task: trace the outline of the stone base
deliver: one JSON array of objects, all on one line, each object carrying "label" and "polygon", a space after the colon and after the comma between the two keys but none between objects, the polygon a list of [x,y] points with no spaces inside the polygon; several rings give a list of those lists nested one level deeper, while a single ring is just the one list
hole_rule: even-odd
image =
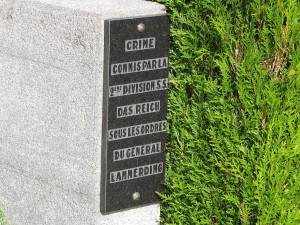
[{"label": "stone base", "polygon": [[82,1],[68,0],[1,0],[0,5],[0,207],[4,207],[8,221],[14,225],[74,225],[119,224],[126,225],[157,224],[159,219],[159,205],[152,205],[103,216],[100,212],[100,190],[102,102],[104,20],[110,18],[119,18],[165,14],[164,7],[156,3],[139,0],[86,0]]}]

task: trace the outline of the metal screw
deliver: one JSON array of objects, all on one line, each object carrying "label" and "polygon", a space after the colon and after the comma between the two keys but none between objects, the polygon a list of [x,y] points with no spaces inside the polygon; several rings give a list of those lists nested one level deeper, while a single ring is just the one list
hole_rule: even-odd
[{"label": "metal screw", "polygon": [[132,197],[134,201],[138,201],[140,198],[140,193],[138,192],[136,192],[132,194]]},{"label": "metal screw", "polygon": [[144,32],[145,28],[145,25],[142,23],[141,23],[137,25],[138,31],[140,32]]}]

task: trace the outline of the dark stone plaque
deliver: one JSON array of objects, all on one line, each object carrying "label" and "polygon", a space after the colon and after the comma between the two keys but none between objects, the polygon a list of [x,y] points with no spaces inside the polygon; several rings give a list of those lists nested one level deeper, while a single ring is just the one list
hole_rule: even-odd
[{"label": "dark stone plaque", "polygon": [[156,192],[162,191],[164,179],[165,161],[166,125],[168,84],[169,28],[169,18],[165,15],[105,21],[105,38],[104,81],[102,149],[101,184],[101,210],[103,214],[147,204],[159,202]]}]

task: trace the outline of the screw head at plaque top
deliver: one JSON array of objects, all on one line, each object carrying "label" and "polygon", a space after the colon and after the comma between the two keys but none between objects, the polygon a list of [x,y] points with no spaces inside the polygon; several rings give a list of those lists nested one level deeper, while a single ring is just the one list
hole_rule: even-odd
[{"label": "screw head at plaque top", "polygon": [[132,197],[134,201],[138,201],[140,198],[140,193],[138,192],[136,192],[132,194]]},{"label": "screw head at plaque top", "polygon": [[144,32],[145,28],[145,27],[144,23],[139,23],[137,26],[139,32]]}]

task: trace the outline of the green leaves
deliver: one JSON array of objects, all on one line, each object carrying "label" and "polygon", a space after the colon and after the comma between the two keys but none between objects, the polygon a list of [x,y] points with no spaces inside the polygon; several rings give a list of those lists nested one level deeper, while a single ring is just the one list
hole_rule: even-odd
[{"label": "green leaves", "polygon": [[171,64],[169,106],[169,141],[167,149],[168,168],[164,193],[160,195],[163,201],[162,210],[162,220],[164,224],[300,224],[300,158],[300,53],[299,49],[300,35],[300,6],[297,0],[278,1],[250,0],[252,1],[224,0],[162,0],[171,16]]},{"label": "green leaves", "polygon": [[9,225],[5,219],[3,210],[0,208],[0,225]]}]

